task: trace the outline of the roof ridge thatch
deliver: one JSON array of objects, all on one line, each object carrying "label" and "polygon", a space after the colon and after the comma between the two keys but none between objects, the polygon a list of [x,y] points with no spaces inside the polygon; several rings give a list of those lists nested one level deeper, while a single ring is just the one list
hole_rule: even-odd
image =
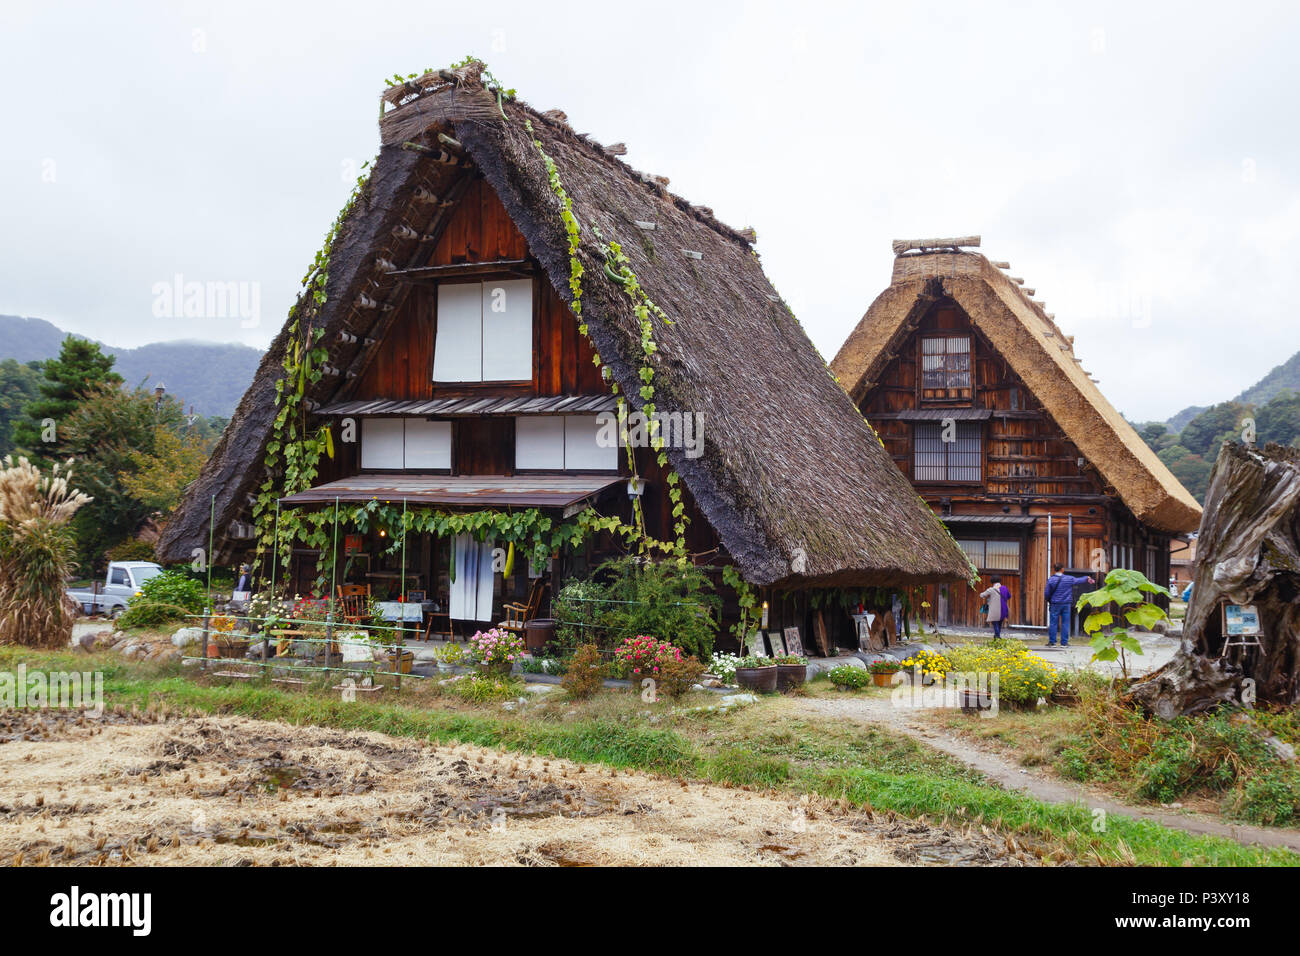
[{"label": "roof ridge thatch", "polygon": [[[382,146],[373,174],[377,184],[347,217],[330,261],[326,302],[318,316],[337,376],[315,384],[307,398],[319,408],[347,398],[347,375],[363,366],[392,319],[393,265],[418,262],[421,248],[432,249],[447,220],[438,211],[470,177],[482,175],[500,200],[561,299],[571,303],[569,245],[536,138],[559,171],[581,229],[583,319],[602,362],[634,408],[639,408],[640,334],[631,299],[603,275],[604,254],[596,236],[619,241],[645,293],[675,320],[671,326],[655,321],[655,403],[659,412],[697,412],[704,416],[705,454],[695,459],[670,446],[667,457],[745,578],[757,585],[903,584],[966,578],[969,568],[965,556],[904,479],[764,274],[747,237],[638,172],[563,121],[484,87],[479,69],[389,88],[384,96],[401,104],[380,119]],[[236,514],[257,475],[267,435],[258,416],[242,405],[221,446],[168,528],[161,550],[174,554],[206,528],[208,489],[217,488],[219,529]],[[283,343],[276,339],[249,393],[273,397]],[[249,475],[226,488],[209,475],[231,475],[241,461]]]},{"label": "roof ridge thatch", "polygon": [[[717,218],[710,208],[693,204],[685,198],[667,188],[669,179],[639,170],[621,158],[623,153],[611,151],[586,134],[577,132],[568,122],[567,114],[560,110],[540,111],[514,96],[507,100],[501,102],[512,102],[532,119],[546,124],[559,134],[592,148],[595,154],[624,168],[642,187],[672,202],[680,209],[721,234],[748,247],[755,241],[752,230],[735,228]],[[396,125],[392,121],[398,111],[417,102],[421,97],[453,90],[467,91],[480,90],[492,98],[493,90],[482,82],[483,64],[479,61],[472,61],[465,66],[454,70],[430,70],[417,79],[390,86],[381,96],[381,102],[396,107],[393,111],[381,116],[380,124],[382,133],[386,119],[394,131],[393,137],[410,127]],[[480,100],[473,108],[465,111],[461,119],[488,119],[501,104],[496,102],[489,110],[486,101]],[[421,96],[412,96],[411,85],[420,86]],[[385,136],[384,143],[390,142],[390,137]]]},{"label": "roof ridge thatch", "polygon": [[[830,364],[855,402],[860,401],[889,361],[898,344],[933,301],[944,295],[951,298],[966,312],[1067,435],[1138,519],[1158,529],[1174,532],[1194,531],[1200,519],[1201,507],[1104,395],[1073,353],[1073,336],[1067,336],[1041,303],[1027,294],[1020,281],[976,251],[926,251],[896,256],[891,284],[876,298]],[[1050,367],[1041,365],[1044,355],[1050,360]]]}]

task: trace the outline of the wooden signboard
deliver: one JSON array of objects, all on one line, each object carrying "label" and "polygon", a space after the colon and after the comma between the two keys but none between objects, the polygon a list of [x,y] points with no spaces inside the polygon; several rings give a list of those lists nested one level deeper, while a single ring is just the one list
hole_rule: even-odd
[{"label": "wooden signboard", "polygon": [[768,633],[768,638],[772,648],[773,656],[782,656],[788,653],[785,648],[782,636],[777,630],[770,630]]},{"label": "wooden signboard", "polygon": [[814,635],[823,657],[827,657],[831,656],[826,627],[823,612],[819,610],[813,615],[813,623]]},{"label": "wooden signboard", "polygon": [[798,627],[788,627],[783,630],[784,638],[784,642],[787,654],[798,656],[804,656],[805,654],[801,640]]}]

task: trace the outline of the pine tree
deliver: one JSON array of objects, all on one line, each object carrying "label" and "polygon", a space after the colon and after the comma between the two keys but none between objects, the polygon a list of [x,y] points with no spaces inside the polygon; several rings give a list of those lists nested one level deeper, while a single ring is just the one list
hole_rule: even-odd
[{"label": "pine tree", "polygon": [[[59,357],[43,362],[43,378],[39,386],[40,397],[25,406],[21,417],[12,422],[12,440],[17,448],[26,450],[33,459],[49,461],[58,458],[62,450],[64,423],[87,397],[105,385],[118,386],[122,384],[121,376],[112,371],[115,359],[103,353],[97,343],[69,336],[63,341]],[[53,429],[46,427],[52,423]]]}]

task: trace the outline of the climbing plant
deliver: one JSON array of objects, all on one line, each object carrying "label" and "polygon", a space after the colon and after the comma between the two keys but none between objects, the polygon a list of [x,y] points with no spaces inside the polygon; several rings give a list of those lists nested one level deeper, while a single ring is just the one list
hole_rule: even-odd
[{"label": "climbing plant", "polygon": [[284,336],[283,373],[275,386],[276,413],[263,456],[263,479],[254,497],[253,518],[256,531],[256,554],[259,571],[269,550],[272,559],[287,568],[295,540],[321,548],[325,519],[318,513],[292,510],[279,515],[279,534],[274,519],[277,499],[309,488],[317,477],[321,454],[332,458],[335,450],[329,424],[310,429],[305,397],[309,388],[320,380],[329,351],[321,343],[325,330],[315,323],[327,298],[330,253],[343,223],[368,186],[371,162],[365,163],[344,206],[335,219],[302,281],[302,290],[294,306]]}]

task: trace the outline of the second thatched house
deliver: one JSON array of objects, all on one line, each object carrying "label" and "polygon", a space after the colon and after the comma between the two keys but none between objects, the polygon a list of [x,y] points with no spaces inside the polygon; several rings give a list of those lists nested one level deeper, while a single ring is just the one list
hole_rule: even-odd
[{"label": "second thatched house", "polygon": [[[746,598],[769,601],[767,627],[806,626],[809,589],[901,588],[968,577],[967,559],[892,463],[763,273],[748,233],[730,228],[621,161],[622,151],[575,133],[559,111],[538,113],[483,80],[481,63],[413,78],[384,92],[380,156],[348,207],[218,446],[162,535],[158,551],[164,560],[183,560],[213,537],[216,561],[229,563],[261,554],[260,578],[269,579],[271,551],[286,559],[289,587],[305,594],[317,580],[366,582],[397,595],[418,591],[468,628],[501,618],[502,603],[531,592],[548,565],[553,588],[607,554],[639,549],[739,572]],[[513,562],[510,577],[486,555],[509,542],[537,560]],[[334,554],[334,514],[341,515],[336,563],[325,567],[321,555]],[[409,530],[401,558],[388,544],[402,528]],[[621,405],[629,427],[623,442],[615,426]]]},{"label": "second thatched house", "polygon": [[[1156,584],[1169,584],[1171,539],[1196,529],[1202,509],[1106,398],[1074,352],[1073,343],[1021,279],[1007,275],[1006,266],[962,247],[979,245],[979,237],[894,242],[893,281],[875,300],[832,362],[832,370],[876,431],[897,466],[949,528],[981,574],[981,591],[995,573],[1011,589],[1011,623],[1041,626],[1046,622],[1043,588],[1055,562],[1081,574],[1121,567],[1139,570]],[[978,590],[934,587],[930,598],[939,623],[978,625]]]}]

